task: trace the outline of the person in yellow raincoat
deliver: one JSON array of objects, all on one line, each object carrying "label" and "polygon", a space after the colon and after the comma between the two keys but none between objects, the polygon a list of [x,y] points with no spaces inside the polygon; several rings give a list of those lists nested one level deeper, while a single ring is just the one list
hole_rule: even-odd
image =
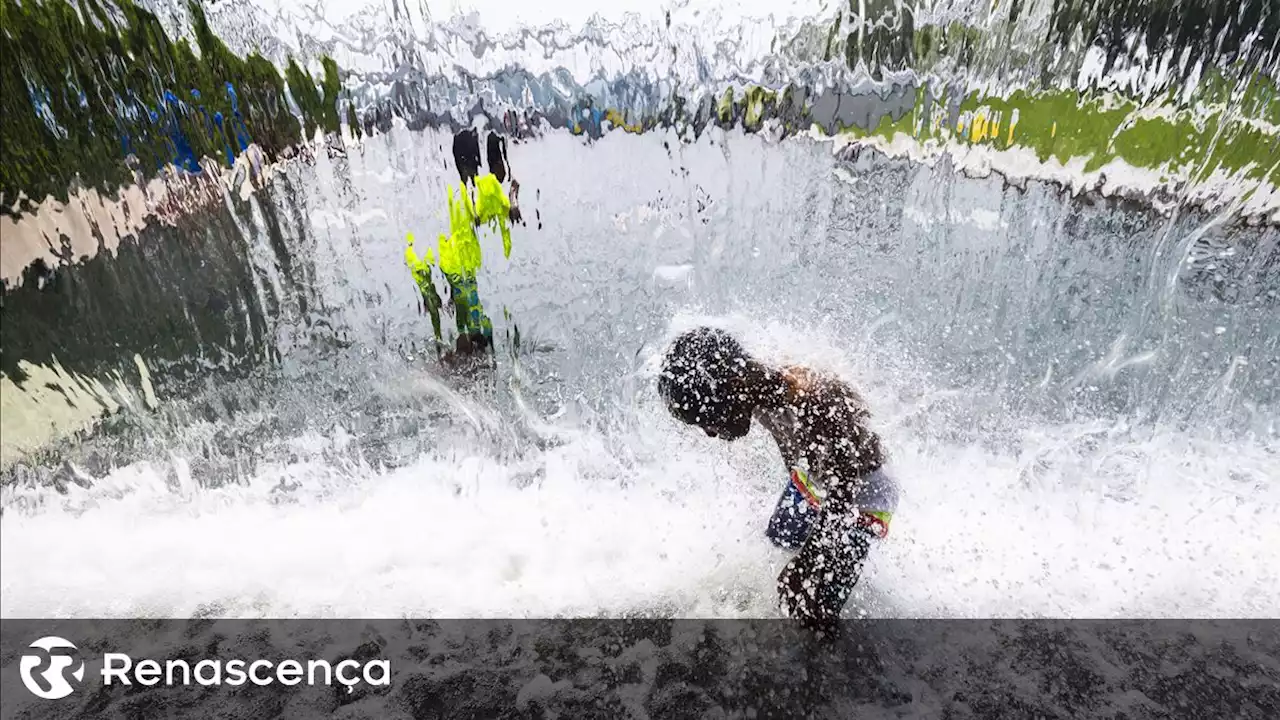
[{"label": "person in yellow raincoat", "polygon": [[448,235],[440,234],[436,253],[428,249],[425,261],[416,254],[414,234],[408,233],[405,260],[424,299],[437,341],[443,342],[440,314],[443,305],[432,280],[431,267],[437,264],[449,284],[451,303],[458,335],[455,347],[459,353],[478,352],[492,347],[492,324],[478,296],[476,277],[483,261],[477,229],[486,226],[502,235],[504,257],[509,257],[511,249],[510,222],[519,218],[518,212],[502,188],[501,179],[507,172],[500,166],[499,173],[479,174],[479,156],[478,139],[473,131],[466,131],[455,137],[454,154],[462,181],[458,187],[448,187],[448,202],[450,226]]}]

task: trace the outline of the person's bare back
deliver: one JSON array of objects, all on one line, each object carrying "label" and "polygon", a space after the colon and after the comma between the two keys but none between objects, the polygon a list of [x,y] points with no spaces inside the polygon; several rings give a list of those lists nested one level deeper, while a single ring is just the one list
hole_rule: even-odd
[{"label": "person's bare back", "polygon": [[869,414],[864,401],[848,384],[835,377],[802,367],[787,367],[780,370],[787,389],[784,401],[777,407],[761,407],[754,416],[777,442],[788,469],[805,460],[810,475],[825,482],[828,474],[832,485],[847,484],[879,468],[883,462],[878,436],[865,426]]}]

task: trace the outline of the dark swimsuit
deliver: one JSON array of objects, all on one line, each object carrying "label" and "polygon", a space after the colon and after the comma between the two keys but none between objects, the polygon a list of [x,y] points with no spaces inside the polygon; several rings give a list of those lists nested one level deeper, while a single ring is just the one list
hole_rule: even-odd
[{"label": "dark swimsuit", "polygon": [[[767,535],[778,546],[790,550],[796,550],[803,545],[819,516],[823,494],[802,468],[794,467],[790,473],[790,480],[784,490],[769,524]],[[898,504],[899,492],[897,482],[881,468],[865,477],[853,500],[859,512],[857,526],[879,540],[887,537],[891,520]]]}]

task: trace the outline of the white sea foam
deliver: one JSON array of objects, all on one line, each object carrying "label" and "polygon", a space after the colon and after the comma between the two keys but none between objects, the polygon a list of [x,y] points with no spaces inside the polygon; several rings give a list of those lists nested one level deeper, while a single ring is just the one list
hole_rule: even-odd
[{"label": "white sea foam", "polygon": [[[758,430],[741,443],[722,444],[667,419],[653,400],[640,402],[625,435],[562,428],[567,443],[507,462],[469,453],[430,454],[394,471],[324,460],[324,452],[352,442],[345,432],[295,437],[299,460],[264,469],[246,485],[205,490],[180,460],[175,469],[140,463],[117,470],[88,490],[73,485],[66,496],[47,494],[38,513],[17,511],[12,489],[0,534],[4,616],[189,615],[198,611],[227,615],[529,617],[633,614],[728,617],[774,615],[773,580],[786,556],[761,535],[782,480],[778,454]],[[868,379],[892,371],[873,356],[851,362],[833,340],[779,324],[683,315],[672,329],[709,321],[742,331],[751,347],[770,359],[807,362],[841,373],[868,391],[905,494],[889,540],[878,547],[850,612],[892,616],[1263,617],[1274,611],[1280,586],[1280,531],[1269,520],[1280,508],[1274,448],[1250,441],[1224,445],[1183,433],[1133,434],[1100,423],[1026,427],[1014,451],[948,443],[929,431],[902,431],[901,422],[929,399],[906,402],[893,398],[895,378]]]}]

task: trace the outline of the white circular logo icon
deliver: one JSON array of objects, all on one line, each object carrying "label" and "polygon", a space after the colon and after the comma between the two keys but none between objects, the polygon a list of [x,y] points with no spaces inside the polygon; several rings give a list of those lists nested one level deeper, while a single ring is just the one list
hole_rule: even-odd
[{"label": "white circular logo icon", "polygon": [[[62,638],[54,636],[46,636],[32,643],[29,648],[38,652],[23,655],[20,660],[20,672],[23,683],[34,695],[46,699],[59,699],[70,695],[84,678],[84,662],[78,655],[78,650],[74,644]],[[75,685],[68,679],[68,675],[75,679]]]}]

